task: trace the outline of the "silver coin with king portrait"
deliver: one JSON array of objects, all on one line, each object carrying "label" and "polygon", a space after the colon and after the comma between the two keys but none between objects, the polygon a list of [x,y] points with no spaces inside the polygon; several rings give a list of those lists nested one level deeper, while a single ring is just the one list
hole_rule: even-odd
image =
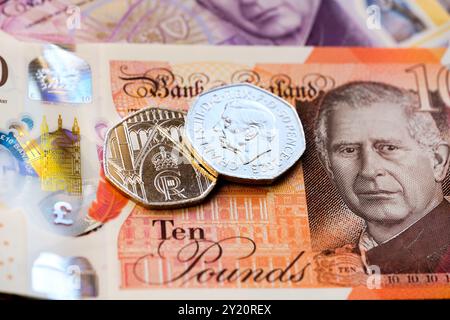
[{"label": "silver coin with king portrait", "polygon": [[239,182],[258,183],[270,183],[285,172],[297,162],[305,150],[305,138],[302,125],[295,109],[282,99],[265,90],[249,84],[235,84],[217,88],[200,95],[188,113],[186,124],[186,135],[189,142],[205,163],[226,179]]}]

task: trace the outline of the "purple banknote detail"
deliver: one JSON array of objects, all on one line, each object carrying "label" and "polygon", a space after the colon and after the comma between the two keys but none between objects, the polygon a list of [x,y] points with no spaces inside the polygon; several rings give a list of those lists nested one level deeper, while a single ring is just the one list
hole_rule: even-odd
[{"label": "purple banknote detail", "polygon": [[[347,1],[337,0],[317,0],[303,1],[293,0],[253,1],[233,0],[229,1],[219,0],[163,0],[149,1],[89,0],[15,1],[0,1],[0,28],[5,31],[21,39],[51,42],[73,43],[78,42],[117,42],[150,43],[251,45],[302,45],[325,46],[379,46],[387,43],[380,41],[380,32],[375,32],[366,26],[367,14],[364,8],[378,5],[368,0],[355,1],[356,6],[349,6]],[[404,10],[401,6],[381,10],[379,16],[383,23],[380,27],[394,29],[402,25]],[[403,28],[401,30],[388,36],[395,39]]]}]

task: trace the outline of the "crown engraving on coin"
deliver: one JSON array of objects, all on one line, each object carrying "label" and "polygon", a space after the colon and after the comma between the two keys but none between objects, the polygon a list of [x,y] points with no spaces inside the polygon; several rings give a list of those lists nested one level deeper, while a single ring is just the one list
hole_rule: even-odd
[{"label": "crown engraving on coin", "polygon": [[105,142],[104,153],[104,168],[106,177],[109,181],[134,200],[150,208],[170,208],[196,204],[205,198],[216,184],[216,178],[206,170],[202,166],[192,155],[185,143],[184,134],[185,114],[181,112],[167,109],[150,107],[139,111],[127,117],[108,131]]}]

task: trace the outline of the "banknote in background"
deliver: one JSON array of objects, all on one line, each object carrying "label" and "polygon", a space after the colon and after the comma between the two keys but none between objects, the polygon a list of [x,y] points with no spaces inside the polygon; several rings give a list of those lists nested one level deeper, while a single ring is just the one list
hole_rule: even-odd
[{"label": "banknote in background", "polygon": [[447,0],[421,0],[417,1],[403,0],[315,0],[311,1],[281,0],[270,1],[260,0],[250,2],[241,0],[196,0],[178,1],[160,0],[154,1],[132,0],[59,0],[45,1],[5,0],[0,2],[0,28],[5,31],[22,39],[67,43],[82,42],[117,42],[199,44],[252,45],[298,45],[321,46],[420,46],[433,47],[446,45],[450,25],[449,4]]},{"label": "banknote in background", "polygon": [[99,163],[101,156],[98,147],[103,141],[103,130],[106,125],[98,108],[92,111],[93,118],[88,119],[84,110],[92,108],[93,102],[97,105],[99,96],[92,97],[92,73],[88,63],[73,52],[54,45],[28,46],[29,54],[27,58],[22,54],[14,54],[15,50],[19,51],[27,45],[7,39],[2,39],[0,96],[1,102],[4,106],[0,126],[0,148],[2,173],[0,177],[1,187],[0,200],[7,208],[26,208],[34,222],[61,234],[76,236],[99,226],[99,222],[108,219],[95,211],[104,205],[105,198],[114,203],[115,191],[105,187]]},{"label": "banknote in background", "polygon": [[[171,287],[218,288],[222,287],[257,288],[354,287],[353,297],[416,297],[431,289],[436,296],[448,296],[450,239],[446,231],[450,222],[448,213],[450,206],[444,196],[448,196],[448,140],[449,70],[438,64],[265,64],[254,64],[218,62],[176,63],[148,61],[110,61],[112,94],[118,113],[123,116],[149,105],[160,106],[186,110],[199,93],[219,85],[245,81],[266,89],[295,105],[305,126],[307,141],[307,150],[300,163],[271,187],[250,187],[231,184],[224,185],[207,201],[197,207],[161,213],[147,210],[136,206],[121,228],[118,241],[118,258],[120,262],[121,289]],[[336,144],[327,143],[327,130],[334,130]],[[331,108],[323,112],[318,125],[317,117],[321,108]]]},{"label": "banknote in background", "polygon": [[[58,132],[60,113],[63,129],[74,132],[74,118],[77,117],[81,135],[82,180],[95,195],[80,212],[99,222],[114,218],[97,231],[77,238],[55,232],[42,218],[43,213],[35,203],[44,192],[39,177],[30,177],[35,183],[29,194],[36,200],[12,203],[7,197],[2,199],[0,236],[5,248],[1,259],[7,267],[0,276],[11,280],[0,282],[1,290],[46,296],[43,286],[31,286],[37,279],[32,270],[44,269],[46,253],[58,254],[63,266],[75,256],[81,256],[85,268],[98,278],[100,297],[116,298],[183,297],[222,297],[230,292],[219,288],[234,288],[232,296],[246,296],[266,293],[266,297],[310,297],[315,294],[346,298],[388,298],[449,297],[448,274],[445,257],[446,233],[434,232],[435,238],[419,238],[425,245],[412,252],[431,252],[431,270],[385,269],[385,263],[364,258],[359,246],[360,234],[378,235],[369,228],[363,233],[366,223],[363,215],[340,188],[332,183],[317,155],[315,143],[317,114],[327,93],[353,81],[375,82],[419,92],[421,111],[434,114],[443,139],[447,138],[444,117],[440,116],[443,106],[448,104],[448,71],[439,64],[444,50],[425,50],[273,48],[157,47],[126,46],[113,44],[77,46],[75,54],[91,66],[94,102],[80,105],[36,101],[23,94],[13,95],[13,90],[27,93],[29,63],[42,55],[46,47],[34,44],[23,44],[21,57],[4,48],[18,48],[16,42],[3,48],[1,55],[8,64],[8,80],[1,89],[6,117],[2,131],[9,135],[8,118],[29,127],[30,121],[17,115],[30,112],[34,124],[26,141],[38,143],[46,115],[48,134]],[[144,209],[125,198],[106,182],[100,167],[101,142],[105,129],[131,113],[149,106],[188,110],[190,104],[200,93],[217,86],[236,82],[249,82],[264,88],[285,99],[297,108],[306,130],[308,142],[307,151],[299,163],[271,186],[263,187],[223,183],[199,206],[175,210],[160,211]],[[434,181],[441,179],[445,170],[443,154],[437,158],[436,172],[428,166],[432,158],[410,161],[409,165],[422,164],[420,172],[427,173],[418,188],[415,178],[403,171],[407,187],[420,192],[412,199],[424,199],[432,193]],[[366,190],[366,201],[389,201],[382,190]],[[361,97],[368,101],[358,90],[353,89],[348,94],[356,103]],[[358,119],[350,123],[363,123],[362,108],[355,107]],[[374,149],[397,151],[396,146],[384,145]],[[420,116],[415,123],[419,127],[430,127],[430,118],[424,126]],[[2,162],[3,172],[10,172],[11,162]],[[394,118],[397,129],[403,118],[398,113]],[[447,196],[446,175],[442,182],[443,195]],[[347,170],[341,170],[335,177],[348,177]],[[426,214],[419,222],[432,226]],[[400,264],[407,260],[395,256],[392,261]],[[137,136],[143,140],[151,138],[140,132]],[[361,128],[379,129],[371,123]],[[16,98],[21,109],[14,106],[12,98]],[[328,206],[317,207],[315,201]],[[174,49],[183,51],[182,58]],[[443,218],[438,226],[446,226]],[[380,114],[374,111],[371,120]],[[386,159],[377,163],[390,164]]]}]

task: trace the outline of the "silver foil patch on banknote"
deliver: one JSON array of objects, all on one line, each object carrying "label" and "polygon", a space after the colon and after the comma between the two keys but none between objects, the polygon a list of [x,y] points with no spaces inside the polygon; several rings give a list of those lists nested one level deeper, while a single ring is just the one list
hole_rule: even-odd
[{"label": "silver foil patch on banknote", "polygon": [[88,63],[71,52],[56,45],[50,44],[45,45],[41,56],[35,59],[29,64],[28,73],[28,94],[30,99],[33,100],[54,103],[62,103],[87,104],[92,102],[92,74],[91,69]]},{"label": "silver foil patch on banknote", "polygon": [[74,237],[83,235],[100,227],[102,223],[89,217],[89,208],[92,202],[95,198],[95,191],[91,185],[84,185],[84,191],[82,195],[72,195],[62,191],[58,191],[50,193],[38,203],[39,210],[42,216],[39,219],[40,223],[53,232],[65,236],[72,236]]},{"label": "silver foil patch on banknote", "polygon": [[52,299],[76,299],[94,297],[98,296],[98,276],[91,263],[85,257],[63,257],[53,253],[44,252],[40,254],[38,258],[34,261],[31,274],[32,280],[32,287],[34,291],[45,295]]},{"label": "silver foil patch on banknote", "polygon": [[197,161],[185,144],[184,132],[185,116],[183,112],[159,108],[147,108],[130,115],[108,131],[104,148],[104,167],[105,175],[110,182],[134,200],[148,207],[155,208],[166,208],[193,205],[204,199],[216,184],[216,177]]},{"label": "silver foil patch on banknote", "polygon": [[234,84],[211,90],[201,95],[188,112],[186,129],[188,141],[206,163],[223,177],[233,181],[255,183],[270,183],[285,172],[297,162],[305,150],[305,137],[302,125],[294,108],[282,99],[265,90],[250,84]]}]

